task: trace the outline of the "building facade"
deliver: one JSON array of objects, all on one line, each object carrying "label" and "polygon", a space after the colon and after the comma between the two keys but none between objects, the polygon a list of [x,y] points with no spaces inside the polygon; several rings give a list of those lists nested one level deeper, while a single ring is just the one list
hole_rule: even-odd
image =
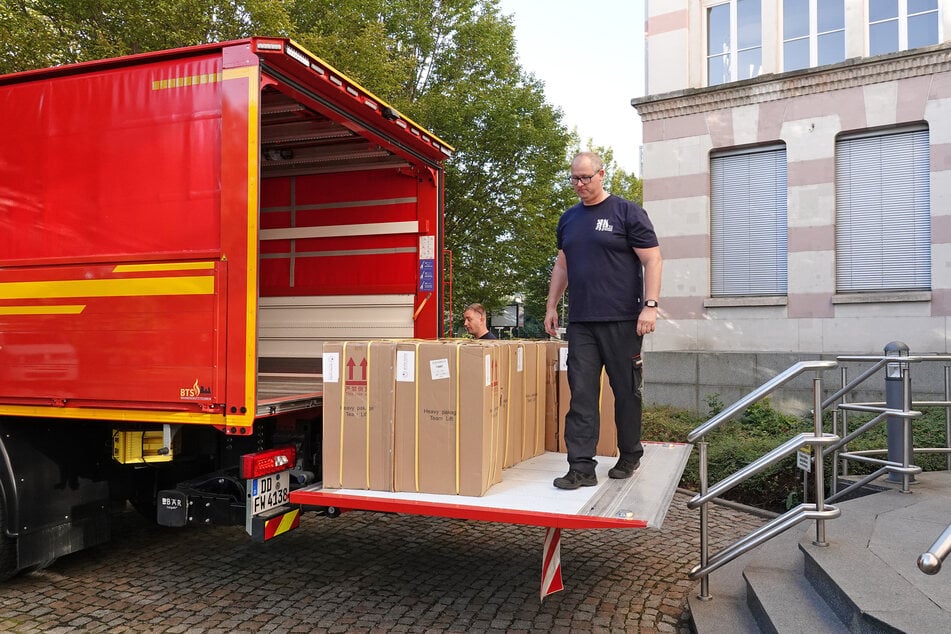
[{"label": "building facade", "polygon": [[652,377],[651,399],[699,409],[711,393],[728,402],[798,360],[881,353],[888,342],[905,342],[912,354],[947,353],[951,319],[951,0],[646,0],[647,97],[632,100],[643,122],[644,201],[660,237],[665,258],[661,327],[645,343],[661,376]]}]

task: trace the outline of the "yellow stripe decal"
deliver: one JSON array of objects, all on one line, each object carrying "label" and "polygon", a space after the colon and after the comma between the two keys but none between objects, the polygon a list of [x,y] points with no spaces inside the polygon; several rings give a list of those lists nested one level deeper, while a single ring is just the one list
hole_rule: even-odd
[{"label": "yellow stripe decal", "polygon": [[[247,168],[247,211],[246,280],[257,280],[258,217],[259,179],[258,166],[259,140],[258,131],[259,121],[260,91],[259,66],[250,66],[223,70],[223,80],[234,80],[243,79],[247,81],[248,152],[246,160]],[[246,326],[245,391],[249,412],[254,410],[253,400],[256,392],[257,344],[257,287],[250,282],[247,286],[246,305]]]},{"label": "yellow stripe decal", "polygon": [[176,271],[185,270],[213,270],[216,262],[210,261],[204,262],[179,262],[163,263],[141,264],[132,264],[118,265],[114,267],[113,271],[117,273],[134,272]]},{"label": "yellow stripe decal", "polygon": [[278,527],[275,531],[274,536],[279,535],[288,531],[292,528],[295,521],[300,512],[299,508],[282,516]]},{"label": "yellow stripe decal", "polygon": [[219,425],[239,425],[233,417],[225,418],[219,413],[173,412],[146,411],[141,409],[127,410],[96,408],[73,408],[38,405],[34,406],[0,405],[0,415],[40,417],[63,419],[88,419],[137,423],[148,422]]},{"label": "yellow stripe decal", "polygon": [[18,282],[0,283],[0,299],[45,299],[58,298],[180,295],[209,295],[214,293],[214,276],[184,276],[174,277],[87,280],[68,280],[33,282]]},{"label": "yellow stripe decal", "polygon": [[27,306],[0,306],[0,315],[41,315],[64,314],[81,314],[85,308],[85,305],[72,305],[46,306],[31,305]]},{"label": "yellow stripe decal", "polygon": [[162,90],[197,85],[220,82],[222,79],[222,73],[209,73],[197,75],[180,77],[152,81],[152,90]]}]

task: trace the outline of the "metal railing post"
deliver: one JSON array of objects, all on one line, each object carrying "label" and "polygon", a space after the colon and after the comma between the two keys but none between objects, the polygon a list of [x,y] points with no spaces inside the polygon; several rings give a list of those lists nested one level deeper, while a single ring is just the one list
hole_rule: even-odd
[{"label": "metal railing post", "polygon": [[[813,407],[814,417],[814,432],[816,441],[812,446],[812,450],[814,465],[814,483],[815,488],[814,492],[816,511],[821,514],[824,510],[825,497],[824,490],[824,462],[822,446],[818,441],[823,437],[822,420],[822,404],[821,377],[817,376],[813,379],[814,401]],[[827,546],[825,531],[825,520],[820,517],[816,521],[816,540],[812,543],[817,546]]]},{"label": "metal railing post", "polygon": [[[706,568],[709,560],[708,529],[708,509],[709,503],[703,503],[700,508],[700,568]],[[700,494],[706,494],[708,487],[708,467],[707,463],[708,457],[708,444],[706,440],[698,441],[699,457]],[[700,581],[700,593],[697,597],[703,601],[711,600],[709,589],[709,575],[704,575]]]},{"label": "metal railing post", "polygon": [[[841,410],[841,424],[842,434],[839,436],[843,438],[848,435],[848,410]],[[841,385],[844,386],[848,385],[848,369],[844,366],[840,368]],[[843,459],[841,464],[842,476],[849,476],[849,467],[848,460]],[[847,394],[843,394],[841,400],[842,404],[846,402]],[[842,446],[842,451],[848,452],[848,444]],[[836,481],[834,493],[836,491],[838,483]],[[833,430],[833,433],[838,433],[838,430]],[[836,457],[840,453],[837,450]],[[834,411],[838,414],[838,409]]]},{"label": "metal railing post", "polygon": [[[907,363],[899,359],[909,356],[909,348],[905,343],[898,341],[892,341],[885,345],[884,352],[886,357],[896,357],[895,361],[888,361],[885,366],[885,399],[886,407],[895,410],[902,409],[904,403],[903,386],[903,369],[907,367]],[[904,455],[904,420],[896,416],[888,416],[887,421],[887,456],[889,461],[895,463],[903,463]],[[887,479],[891,482],[905,482],[905,476],[890,471]]]},{"label": "metal railing post", "polygon": [[[944,384],[945,388],[944,393],[945,403],[951,403],[951,366],[944,366]],[[945,407],[946,430],[945,443],[946,448],[951,449],[951,406],[947,405]],[[951,453],[946,454],[946,469],[951,471]]]},{"label": "metal railing post", "polygon": [[[912,420],[908,417],[902,417],[903,444],[902,453],[902,465],[905,470],[902,474],[902,480],[901,493],[911,493],[909,486],[914,476],[907,471],[913,460],[913,449]],[[906,365],[902,370],[902,384],[903,398],[902,411],[906,413],[911,411],[912,404],[911,387],[910,366]]]}]

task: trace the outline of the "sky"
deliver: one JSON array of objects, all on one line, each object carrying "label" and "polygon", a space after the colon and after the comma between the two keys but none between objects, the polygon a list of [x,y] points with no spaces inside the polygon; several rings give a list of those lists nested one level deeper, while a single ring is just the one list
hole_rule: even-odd
[{"label": "sky", "polygon": [[596,3],[580,3],[575,0],[499,0],[500,12],[513,18],[519,58],[523,69],[544,83],[547,101],[563,111],[565,124],[579,133],[584,147],[590,137],[596,145],[614,149],[615,160],[623,170],[640,175],[641,124],[636,111],[630,104],[632,98],[643,96],[645,92],[644,65],[644,0],[602,0]]}]

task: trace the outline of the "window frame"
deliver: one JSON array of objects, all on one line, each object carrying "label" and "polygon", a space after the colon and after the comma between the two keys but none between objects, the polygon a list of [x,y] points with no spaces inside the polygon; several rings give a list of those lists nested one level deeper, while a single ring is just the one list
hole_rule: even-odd
[{"label": "window frame", "polygon": [[[704,0],[702,5],[703,13],[704,51],[704,70],[705,86],[711,87],[739,81],[739,58],[741,53],[754,50],[760,50],[760,63],[758,72],[753,77],[761,76],[765,71],[763,67],[763,53],[765,45],[763,18],[763,0],[759,0],[760,22],[758,46],[739,48],[738,43],[739,37],[738,33],[739,29],[738,0]],[[710,81],[710,59],[723,57],[722,53],[710,54],[710,9],[725,5],[729,5],[729,37],[730,47],[726,54],[729,64],[729,80],[713,84]]]},{"label": "window frame", "polygon": [[[936,8],[911,14],[908,13],[908,0],[897,0],[898,6],[898,13],[897,17],[873,21],[867,13],[866,28],[866,56],[889,54],[909,50],[908,41],[908,29],[909,17],[924,15],[935,13],[938,30],[936,44],[942,42],[942,18],[941,14],[942,4],[940,0],[936,4]],[[898,28],[898,49],[872,54],[872,24],[882,24],[896,20]]]},{"label": "window frame", "polygon": [[[780,18],[783,22],[780,28],[781,40],[780,46],[781,64],[782,72],[788,72],[820,66],[819,61],[819,41],[822,36],[839,32],[843,33],[843,43],[842,58],[832,62],[826,62],[821,65],[836,63],[846,60],[846,45],[845,41],[847,20],[845,0],[836,0],[842,3],[843,24],[841,28],[822,31],[819,31],[819,19],[818,12],[820,0],[808,0],[809,20],[808,33],[805,35],[787,39],[783,33],[784,29],[785,4],[787,0],[783,0],[780,9]],[[809,48],[809,55],[808,66],[792,68],[786,68],[786,45],[792,41],[808,40]]]},{"label": "window frame", "polygon": [[[931,239],[932,226],[930,192],[931,185],[930,130],[926,123],[837,135],[835,142],[835,216],[836,228],[835,251],[835,291],[837,296],[883,293],[922,292],[931,291],[933,259]],[[843,155],[844,145],[871,139],[880,140],[905,134],[909,144],[907,151],[915,158],[920,158],[922,167],[915,169],[915,161],[880,152],[873,163],[866,152],[857,148],[855,159]],[[879,176],[870,178],[866,171],[878,167],[881,175],[896,164],[911,168],[912,184],[906,198],[897,199],[901,187],[891,187]],[[884,200],[888,197],[887,212],[883,201],[876,208],[869,199]],[[871,210],[865,217],[852,218],[853,207],[860,213]],[[847,160],[848,178],[841,172]],[[875,182],[877,189],[861,184]],[[854,159],[859,171],[850,168]],[[907,178],[900,178],[901,183],[909,182]],[[897,279],[899,284],[886,284]],[[882,227],[876,230],[876,221]]]},{"label": "window frame", "polygon": [[[788,293],[788,166],[786,143],[777,142],[766,145],[717,151],[710,153],[710,297],[715,300],[754,298],[785,297]],[[752,157],[757,155],[764,158],[769,155],[773,170],[769,176],[775,186],[768,197],[772,199],[772,215],[768,217],[756,212],[760,208],[754,203],[762,203],[767,189],[762,181],[747,183],[745,193],[748,204],[741,215],[737,213],[735,192],[720,191],[725,188],[736,189],[737,183],[724,178],[720,183],[716,180],[720,171],[717,162],[739,157]],[[771,230],[773,240],[763,248],[753,249],[749,247],[755,237],[761,237]],[[736,229],[740,223],[747,228],[745,241]],[[730,249],[735,245],[737,239],[744,243],[743,247]],[[745,269],[736,268],[738,262],[743,264],[745,259]],[[757,257],[772,253],[770,258]],[[755,201],[750,194],[758,194]]]}]

